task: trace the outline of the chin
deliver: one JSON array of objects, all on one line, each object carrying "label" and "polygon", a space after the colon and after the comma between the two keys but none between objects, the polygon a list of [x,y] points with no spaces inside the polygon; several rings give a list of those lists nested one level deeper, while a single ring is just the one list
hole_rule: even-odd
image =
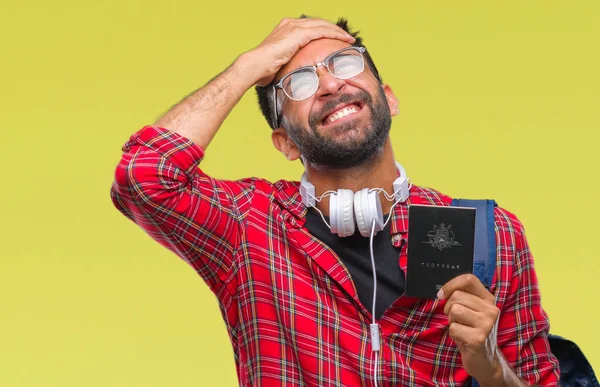
[{"label": "chin", "polygon": [[368,132],[372,128],[366,123],[361,123],[349,123],[340,125],[332,130],[329,134],[330,134],[332,139],[343,140],[353,140],[355,141],[367,137]]}]

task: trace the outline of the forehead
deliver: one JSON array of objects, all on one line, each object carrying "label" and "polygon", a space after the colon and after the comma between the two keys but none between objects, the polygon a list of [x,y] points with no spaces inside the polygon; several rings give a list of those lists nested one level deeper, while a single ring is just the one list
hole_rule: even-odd
[{"label": "forehead", "polygon": [[296,53],[288,63],[281,67],[274,79],[278,80],[284,75],[296,69],[301,67],[313,65],[323,60],[332,53],[343,48],[352,46],[349,43],[334,39],[321,38],[323,39],[314,40],[310,42]]}]

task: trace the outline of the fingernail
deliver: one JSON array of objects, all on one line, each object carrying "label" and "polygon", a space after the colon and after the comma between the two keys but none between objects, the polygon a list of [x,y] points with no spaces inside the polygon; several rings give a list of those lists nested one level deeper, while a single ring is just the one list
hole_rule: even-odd
[{"label": "fingernail", "polygon": [[443,289],[440,289],[437,294],[437,298],[439,299],[443,299],[444,297],[444,293]]}]

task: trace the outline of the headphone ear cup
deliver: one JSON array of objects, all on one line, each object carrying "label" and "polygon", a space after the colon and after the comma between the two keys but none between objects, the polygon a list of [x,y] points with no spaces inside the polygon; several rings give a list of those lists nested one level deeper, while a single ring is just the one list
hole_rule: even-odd
[{"label": "headphone ear cup", "polygon": [[363,209],[362,200],[364,193],[368,191],[366,188],[358,191],[354,194],[354,207],[356,222],[360,233],[364,236],[368,229],[367,222]]},{"label": "headphone ear cup", "polygon": [[331,231],[334,235],[338,233],[338,224],[340,216],[337,211],[338,211],[339,206],[338,205],[338,194],[333,194],[329,196],[330,204],[329,203],[330,211],[329,209],[330,227]]},{"label": "headphone ear cup", "polygon": [[338,191],[337,209],[336,213],[338,214],[336,233],[341,237],[345,237],[353,235],[355,231],[354,208],[353,204],[354,194],[352,190],[346,189],[339,189]]},{"label": "headphone ear cup", "polygon": [[375,233],[383,230],[384,226],[384,221],[382,208],[379,193],[375,191],[368,194],[368,203],[369,213],[371,217],[369,224],[369,236],[370,234],[370,228],[373,220],[375,220]]},{"label": "headphone ear cup", "polygon": [[379,231],[383,230],[383,214],[380,200],[377,192],[369,192],[369,188],[365,188],[355,194],[354,201],[354,207],[358,229],[363,237],[370,237],[373,221],[375,221],[375,234]]}]

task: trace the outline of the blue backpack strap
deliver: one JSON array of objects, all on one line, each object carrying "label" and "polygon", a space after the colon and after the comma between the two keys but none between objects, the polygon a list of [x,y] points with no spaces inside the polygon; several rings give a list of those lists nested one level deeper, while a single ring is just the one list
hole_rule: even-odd
[{"label": "blue backpack strap", "polygon": [[[467,207],[476,208],[475,230],[474,253],[474,262],[473,273],[489,291],[496,268],[496,241],[494,223],[494,207],[498,205],[494,200],[485,200],[453,199],[451,205],[457,207]],[[477,381],[471,377],[471,387],[480,387]]]},{"label": "blue backpack strap", "polygon": [[494,200],[480,200],[458,199],[453,199],[450,206],[476,208],[475,233],[474,256],[474,270],[473,274],[477,276],[484,286],[489,290],[493,279],[496,267],[496,240],[494,224],[494,209],[497,205]]}]

